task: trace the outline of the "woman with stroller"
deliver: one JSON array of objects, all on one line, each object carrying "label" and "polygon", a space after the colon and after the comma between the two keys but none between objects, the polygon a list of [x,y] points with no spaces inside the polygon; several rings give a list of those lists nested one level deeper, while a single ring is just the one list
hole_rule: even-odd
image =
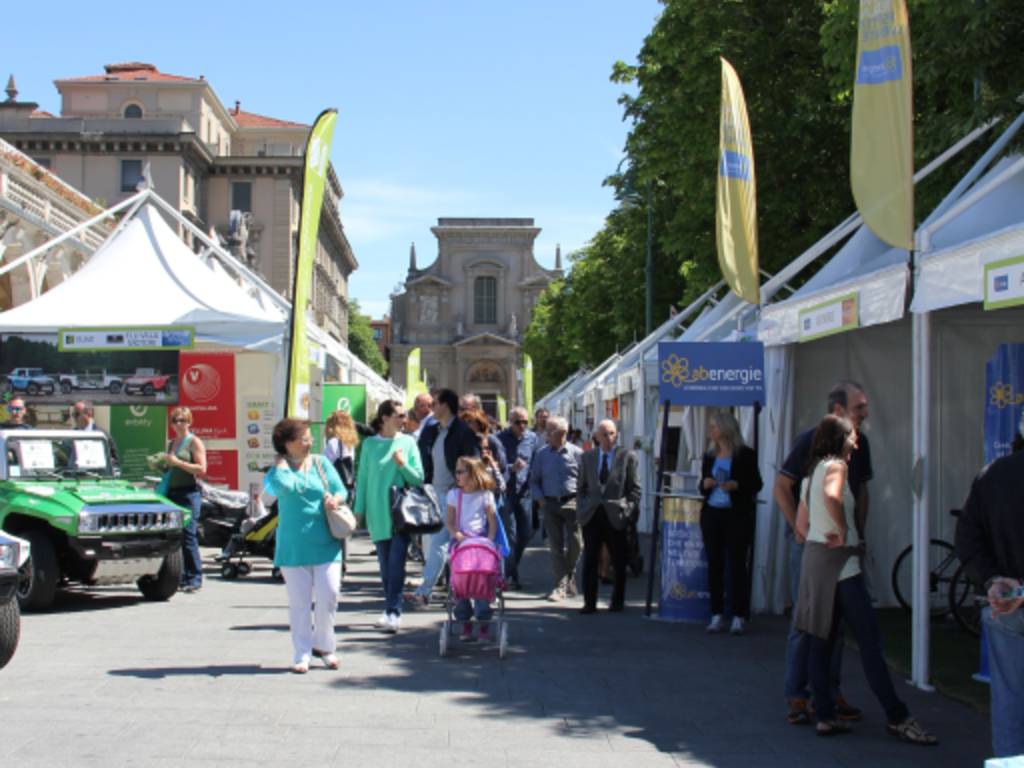
[{"label": "woman with stroller", "polygon": [[363,441],[356,482],[358,490],[354,512],[359,519],[363,518],[376,548],[381,580],[385,598],[384,610],[376,623],[377,627],[391,633],[397,632],[401,625],[402,594],[406,573],[406,555],[409,543],[409,535],[393,531],[391,519],[391,490],[393,486],[420,486],[423,482],[424,474],[418,447],[413,437],[402,431],[406,413],[400,402],[394,400],[385,400],[379,406],[371,425],[375,434]]},{"label": "woman with stroller", "polygon": [[[463,541],[473,538],[485,537],[493,542],[497,533],[497,515],[494,494],[495,482],[490,472],[480,459],[461,456],[457,461],[455,472],[455,487],[447,493],[447,525],[455,551]],[[458,599],[454,609],[455,619],[464,623],[460,639],[466,641],[473,641],[473,626],[470,618],[475,617],[479,625],[478,638],[485,641],[489,636],[489,624],[493,612],[488,601],[478,600]]]},{"label": "woman with stroller", "polygon": [[333,509],[347,500],[347,493],[335,469],[323,456],[311,454],[312,440],[308,422],[287,417],[274,426],[272,437],[273,447],[278,455],[264,479],[265,490],[277,498],[279,515],[274,561],[284,577],[287,591],[293,654],[292,673],[301,674],[308,672],[311,656],[318,656],[329,669],[338,669],[334,623],[337,605],[342,554],[339,541],[331,536],[324,509]]},{"label": "woman with stroller", "polygon": [[849,726],[835,718],[835,703],[830,684],[830,662],[840,620],[844,620],[852,631],[859,648],[863,669],[869,685],[885,712],[888,732],[905,741],[920,745],[933,745],[939,742],[910,715],[907,705],[898,698],[884,657],[878,624],[862,575],[858,553],[859,540],[854,518],[855,502],[847,481],[849,459],[856,446],[857,434],[850,420],[829,414],[822,419],[813,436],[808,470],[797,515],[797,532],[806,539],[796,606],[795,626],[810,635],[809,673],[819,737],[850,732]]}]

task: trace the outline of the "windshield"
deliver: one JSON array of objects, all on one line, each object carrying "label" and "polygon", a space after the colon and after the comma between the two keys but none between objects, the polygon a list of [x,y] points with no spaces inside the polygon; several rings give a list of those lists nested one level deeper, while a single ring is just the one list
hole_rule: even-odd
[{"label": "windshield", "polygon": [[8,477],[61,479],[67,477],[112,477],[107,441],[101,437],[49,438],[27,436],[9,438],[7,442],[7,455]]}]

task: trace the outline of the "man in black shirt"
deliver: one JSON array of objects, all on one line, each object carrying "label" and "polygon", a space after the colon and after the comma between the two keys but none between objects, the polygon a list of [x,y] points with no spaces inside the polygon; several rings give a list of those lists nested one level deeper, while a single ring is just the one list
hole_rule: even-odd
[{"label": "man in black shirt", "polygon": [[1024,606],[1024,599],[1018,592],[1024,579],[1024,450],[992,461],[973,482],[957,525],[956,538],[957,555],[977,582],[986,585],[990,607],[982,613],[989,652],[993,750],[997,757],[1008,757],[1024,753]]},{"label": "man in black shirt", "polygon": [[[840,381],[829,391],[826,413],[849,419],[857,431],[857,446],[849,460],[848,483],[856,501],[855,520],[859,537],[863,543],[868,513],[868,483],[873,476],[869,441],[863,430],[863,423],[869,416],[868,399],[861,384],[851,381]],[[773,496],[788,525],[787,534],[789,553],[791,600],[795,609],[804,542],[795,530],[796,514],[802,482],[806,476],[815,426],[798,435],[776,479]],[[809,644],[805,634],[791,626],[787,642],[785,692],[789,705],[787,721],[793,724],[809,724],[808,658]],[[836,702],[836,714],[839,719],[856,720],[862,716],[861,711],[845,702],[839,690],[842,650],[843,642],[836,642],[831,671]]]},{"label": "man in black shirt", "polygon": [[1,425],[3,429],[33,429],[32,425],[26,421],[27,412],[25,402],[21,397],[16,396],[11,399],[7,405],[7,410],[10,416],[10,420]]}]

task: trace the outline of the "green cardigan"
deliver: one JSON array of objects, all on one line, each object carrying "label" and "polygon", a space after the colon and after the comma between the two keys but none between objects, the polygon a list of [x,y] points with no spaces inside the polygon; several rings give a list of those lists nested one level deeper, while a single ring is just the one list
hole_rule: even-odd
[{"label": "green cardigan", "polygon": [[[401,433],[389,439],[377,435],[366,439],[361,443],[361,453],[356,482],[355,506],[354,513],[364,519],[373,542],[390,539],[392,535],[390,508],[390,488],[396,485],[422,485],[424,473],[417,443],[411,435]],[[400,469],[392,459],[393,453],[400,448],[406,464]]]}]

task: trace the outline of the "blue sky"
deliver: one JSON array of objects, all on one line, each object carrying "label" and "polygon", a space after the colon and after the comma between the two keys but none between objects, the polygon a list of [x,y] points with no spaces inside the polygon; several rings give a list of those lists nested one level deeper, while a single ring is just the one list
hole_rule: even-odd
[{"label": "blue sky", "polygon": [[633,62],[661,7],[657,0],[458,0],[322,3],[293,3],[297,16],[281,13],[288,4],[253,2],[241,5],[184,1],[172,5],[108,2],[98,9],[65,2],[47,4],[45,23],[34,5],[19,3],[5,9],[5,27],[27,33],[5,36],[0,52],[0,75],[15,74],[22,100],[35,100],[47,111],[60,111],[53,79],[100,73],[104,63],[129,60],[149,61],[165,72],[191,76],[204,74],[227,107],[240,100],[244,110],[309,123],[324,106],[339,108],[332,158],[345,192],[340,214],[360,265],[350,282],[350,295],[375,317],[388,310],[388,293],[405,277],[410,242],[416,242],[420,267],[435,259],[438,248],[429,228],[442,216],[529,216],[542,228],[535,250],[541,265],[553,267],[555,245],[560,242],[564,257],[596,233],[615,201],[601,182],[618,164],[627,130],[617,99],[623,89],[607,79],[616,59]]}]

